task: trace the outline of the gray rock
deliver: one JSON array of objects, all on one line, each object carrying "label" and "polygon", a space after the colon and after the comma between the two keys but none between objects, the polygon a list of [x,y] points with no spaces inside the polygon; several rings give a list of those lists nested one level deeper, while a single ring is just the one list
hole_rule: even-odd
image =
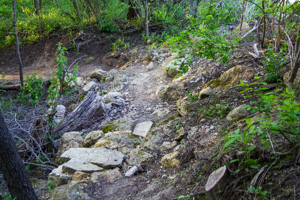
[{"label": "gray rock", "polygon": [[130,153],[129,157],[130,157],[129,161],[129,165],[147,165],[151,164],[154,160],[153,156],[150,154],[146,152],[139,149],[133,149]]},{"label": "gray rock", "polygon": [[181,116],[185,116],[190,112],[191,106],[190,102],[186,100],[179,100],[176,105],[177,105],[177,110]]},{"label": "gray rock", "polygon": [[177,141],[169,142],[166,141],[165,143],[164,141],[160,147],[160,150],[163,151],[167,151],[175,147],[178,143]]},{"label": "gray rock", "polygon": [[183,138],[185,134],[184,128],[182,127],[178,130],[177,130],[174,138],[176,139],[174,140],[179,140],[183,139]]},{"label": "gray rock", "polygon": [[79,191],[80,183],[78,182],[71,182],[71,183],[57,187],[52,191],[51,196],[52,197],[51,200],[70,200],[79,199]]},{"label": "gray rock", "polygon": [[82,87],[84,85],[84,81],[83,77],[77,77],[76,80],[77,86]]},{"label": "gray rock", "polygon": [[106,168],[121,167],[125,156],[124,154],[118,151],[104,148],[72,148],[62,154],[60,158],[81,160],[83,162],[88,162],[104,168]]},{"label": "gray rock", "polygon": [[158,93],[159,96],[161,100],[166,101],[174,101],[180,98],[184,91],[184,84],[182,83],[172,83],[162,88]]},{"label": "gray rock", "polygon": [[234,122],[244,118],[247,117],[248,113],[248,112],[245,107],[245,104],[244,104],[242,105],[241,105],[235,108],[228,114],[226,118],[228,122]]},{"label": "gray rock", "polygon": [[134,130],[132,134],[138,136],[144,137],[144,139],[147,135],[153,124],[153,122],[151,121],[145,121],[147,122],[143,122],[139,123],[136,125]]},{"label": "gray rock", "polygon": [[98,70],[94,70],[94,71],[90,73],[89,77],[92,79],[94,78],[98,80],[100,80],[106,72],[100,69],[96,69]]},{"label": "gray rock", "polygon": [[213,94],[214,91],[210,88],[212,87],[207,87],[203,89],[202,89],[199,94],[199,98],[202,99],[203,99]]},{"label": "gray rock", "polygon": [[62,165],[62,171],[63,173],[74,174],[76,170],[77,171],[88,172],[88,173],[95,172],[103,171],[103,168],[99,167],[99,166],[92,164],[88,162],[82,162],[82,160],[72,159]]},{"label": "gray rock", "polygon": [[136,166],[131,167],[130,169],[126,171],[125,176],[126,177],[131,177],[135,175],[138,171],[138,167]]},{"label": "gray rock", "polygon": [[82,147],[83,145],[83,141],[84,141],[79,132],[67,132],[62,135],[60,143],[58,150],[57,155],[58,156],[62,155],[63,153],[71,148],[75,148]]},{"label": "gray rock", "polygon": [[157,116],[158,120],[160,120],[165,119],[168,115],[169,117],[170,111],[168,108],[159,108],[155,110],[152,114],[158,115]]},{"label": "gray rock", "polygon": [[64,119],[66,112],[66,107],[63,105],[57,105],[56,110],[56,112],[54,118],[55,123],[58,124]]},{"label": "gray rock", "polygon": [[96,88],[98,84],[96,82],[92,81],[90,81],[90,82],[86,84],[83,88],[83,91],[87,92],[92,90]]},{"label": "gray rock", "polygon": [[148,149],[153,151],[158,150],[163,141],[163,137],[164,135],[161,129],[162,128],[154,128],[147,136],[143,141],[141,145],[142,148],[144,149]]},{"label": "gray rock", "polygon": [[58,186],[66,184],[71,180],[72,180],[72,175],[66,174],[65,175],[62,171],[62,165],[58,166],[60,167],[54,169],[49,173],[48,177],[48,181],[50,181],[54,184],[53,185],[57,187]]},{"label": "gray rock", "polygon": [[84,140],[84,145],[85,147],[89,147],[93,145],[95,143],[104,135],[103,131],[99,130],[100,131],[92,131],[89,133],[87,135]]},{"label": "gray rock", "polygon": [[115,168],[115,169],[103,171],[104,172],[96,172],[92,173],[91,177],[91,181],[95,181],[100,179],[100,181],[104,181],[109,183],[113,183],[117,180],[123,178],[123,177],[118,168]]}]

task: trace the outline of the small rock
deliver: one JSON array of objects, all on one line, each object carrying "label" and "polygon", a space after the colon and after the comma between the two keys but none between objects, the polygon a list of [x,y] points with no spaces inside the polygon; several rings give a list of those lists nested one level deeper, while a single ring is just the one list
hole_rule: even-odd
[{"label": "small rock", "polygon": [[177,106],[177,110],[182,117],[183,115],[183,117],[187,115],[190,111],[191,106],[190,102],[189,102],[186,100],[179,99],[176,104]]},{"label": "small rock", "polygon": [[165,167],[174,168],[178,168],[180,163],[181,162],[177,159],[176,158],[179,154],[179,152],[177,151],[172,152],[174,153],[167,154],[164,156],[163,156],[161,160],[161,164]]},{"label": "small rock", "polygon": [[183,139],[183,138],[185,134],[184,128],[182,127],[178,130],[177,130],[174,138],[176,139],[174,140],[179,140]]},{"label": "small rock", "polygon": [[63,154],[63,153],[71,148],[75,148],[82,147],[83,145],[83,141],[84,141],[79,132],[67,132],[62,135],[60,144],[58,150],[57,155],[59,156]]},{"label": "small rock", "polygon": [[76,80],[77,85],[80,87],[82,87],[84,83],[84,81],[83,77],[77,77]]},{"label": "small rock", "polygon": [[92,90],[96,87],[97,87],[98,84],[96,82],[92,81],[90,81],[90,82],[86,84],[83,88],[83,91],[87,92]]},{"label": "small rock", "polygon": [[63,105],[57,105],[56,110],[56,112],[54,118],[55,123],[58,124],[64,119],[66,112],[66,107]]},{"label": "small rock", "polygon": [[66,184],[72,179],[72,175],[64,174],[62,171],[62,165],[58,166],[60,167],[54,169],[49,173],[48,177],[48,181],[51,181],[52,182],[55,187],[56,185],[56,187],[61,185]]},{"label": "small rock", "polygon": [[211,127],[210,125],[210,129],[213,130],[214,128],[213,124]]},{"label": "small rock", "polygon": [[172,83],[168,85],[163,87],[158,93],[159,96],[161,100],[166,101],[173,101],[178,100],[183,93],[184,91],[184,84],[182,83]]},{"label": "small rock", "polygon": [[126,170],[125,177],[131,177],[135,175],[138,171],[138,167],[136,166],[131,167],[127,172]]},{"label": "small rock", "polygon": [[134,149],[130,152],[129,157],[130,157],[129,162],[130,165],[146,165],[151,164],[154,160],[152,155],[146,152],[139,149]]},{"label": "small rock", "polygon": [[212,93],[213,95],[213,89],[212,91],[211,87],[207,87],[207,88],[202,89],[199,94],[199,99],[203,99],[211,95]]},{"label": "small rock", "polygon": [[107,139],[103,138],[100,138],[95,144],[93,147],[94,148],[100,147],[104,147],[109,148],[110,144],[111,146],[111,141]]},{"label": "small rock", "polygon": [[248,113],[247,109],[245,108],[245,104],[244,104],[242,105],[241,105],[235,108],[228,114],[226,118],[228,122],[234,122],[244,118],[247,117]]},{"label": "small rock", "polygon": [[145,121],[147,122],[142,122],[137,124],[132,134],[138,136],[144,137],[144,139],[147,135],[153,124],[153,122],[151,121]]},{"label": "small rock", "polygon": [[115,169],[103,171],[104,172],[95,172],[91,174],[91,181],[95,181],[100,179],[101,181],[103,180],[109,183],[113,183],[117,180],[123,178],[123,177],[118,168],[115,168]]},{"label": "small rock", "polygon": [[72,180],[75,181],[81,181],[89,179],[90,175],[90,174],[80,171],[76,171],[73,175]]},{"label": "small rock", "polygon": [[160,150],[162,151],[166,151],[171,149],[175,147],[178,143],[177,141],[172,141],[174,142],[162,142],[164,143],[160,146]]},{"label": "small rock", "polygon": [[90,73],[89,77],[92,79],[94,78],[98,80],[100,80],[106,72],[100,69],[96,69],[98,70],[94,70],[94,71]]},{"label": "small rock", "polygon": [[100,140],[98,139],[104,135],[103,131],[99,130],[101,131],[92,131],[86,135],[85,139],[84,140],[84,146],[87,147],[91,146],[92,145],[97,141]]}]

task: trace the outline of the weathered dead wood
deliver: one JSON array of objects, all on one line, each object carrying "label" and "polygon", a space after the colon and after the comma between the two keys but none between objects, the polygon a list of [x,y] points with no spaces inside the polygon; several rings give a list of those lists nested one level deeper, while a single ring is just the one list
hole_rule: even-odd
[{"label": "weathered dead wood", "polygon": [[91,119],[98,118],[104,116],[106,112],[105,105],[101,97],[102,96],[97,95],[95,91],[90,91],[85,97],[82,102],[78,105],[76,109],[66,116],[62,123],[57,127],[54,130],[54,138],[58,138],[60,133],[61,134],[65,132],[77,130],[83,127],[89,122],[93,120]]},{"label": "weathered dead wood", "polygon": [[20,88],[20,84],[15,84],[17,85],[6,85],[0,86],[0,89],[5,90],[19,90]]},{"label": "weathered dead wood", "polygon": [[76,43],[77,54],[78,52],[79,54],[80,47],[86,45],[88,45],[91,41],[92,43],[93,39],[89,39],[87,40],[86,40],[82,42]]},{"label": "weathered dead wood", "polygon": [[207,193],[207,199],[212,200],[222,199],[221,198],[220,194],[222,195],[226,187],[227,181],[227,170],[226,166],[224,166],[211,173],[205,186],[205,190]]}]

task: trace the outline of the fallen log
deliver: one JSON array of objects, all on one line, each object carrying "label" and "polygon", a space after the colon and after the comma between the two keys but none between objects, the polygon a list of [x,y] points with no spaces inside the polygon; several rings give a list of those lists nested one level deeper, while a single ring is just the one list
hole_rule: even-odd
[{"label": "fallen log", "polygon": [[66,132],[78,130],[82,129],[82,127],[90,125],[88,123],[92,121],[93,119],[103,117],[106,113],[105,103],[103,101],[101,96],[97,95],[95,91],[90,91],[85,97],[81,103],[69,114],[64,119],[61,124],[60,124],[55,128],[54,129],[53,136],[55,139],[59,137],[59,135],[64,133]]}]

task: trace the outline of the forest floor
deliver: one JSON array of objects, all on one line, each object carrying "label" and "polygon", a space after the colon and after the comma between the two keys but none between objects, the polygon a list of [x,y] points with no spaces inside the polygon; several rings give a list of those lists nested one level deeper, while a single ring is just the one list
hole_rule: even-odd
[{"label": "forest floor", "polygon": [[[260,64],[250,56],[246,56],[247,48],[252,48],[253,43],[246,44],[232,59],[228,66],[220,64],[211,60],[197,60],[195,66],[187,75],[174,79],[167,76],[165,66],[174,58],[172,53],[167,49],[167,55],[163,60],[152,60],[149,52],[151,47],[146,45],[140,34],[134,34],[125,38],[125,43],[131,44],[129,49],[112,52],[111,48],[112,44],[120,34],[113,35],[102,33],[90,32],[89,35],[95,40],[86,46],[81,48],[78,54],[74,48],[70,48],[68,52],[69,63],[83,55],[92,58],[88,63],[86,59],[79,60],[79,77],[87,78],[91,72],[97,69],[123,77],[122,83],[124,87],[120,91],[124,96],[127,103],[125,112],[112,119],[129,119],[128,124],[133,128],[137,123],[150,120],[154,123],[153,127],[163,130],[164,135],[160,138],[164,141],[175,141],[174,136],[182,126],[187,133],[178,141],[180,168],[166,168],[161,165],[160,160],[167,153],[173,150],[163,151],[157,149],[150,151],[154,159],[153,163],[145,167],[144,171],[130,178],[120,177],[111,182],[102,180],[94,181],[83,181],[60,189],[70,191],[71,199],[132,200],[144,200],[203,199],[205,194],[204,186],[210,173],[223,165],[231,156],[222,150],[221,144],[223,140],[224,129],[228,131],[244,125],[228,123],[225,118],[231,109],[250,101],[245,99],[239,93],[240,89],[231,89],[204,100],[192,102],[190,113],[185,116],[178,115],[178,109],[177,100],[162,101],[158,94],[162,87],[172,84],[179,84],[183,83],[184,87],[176,89],[181,92],[177,99],[193,99],[192,92],[198,93],[204,84],[219,77],[230,68],[240,65],[244,65],[246,70],[241,75],[244,81],[253,82],[256,75],[260,75],[264,73]],[[35,73],[47,79],[51,78],[51,72],[55,71],[55,53],[58,41],[67,47],[72,47],[72,40],[64,34],[60,35],[54,35],[50,38],[44,38],[36,44],[21,46],[21,54],[24,66],[23,71],[26,76]],[[17,84],[19,76],[17,56],[14,49],[0,50],[0,71],[5,73],[5,77],[9,84]],[[232,181],[232,188],[226,188],[225,199],[233,199],[229,196],[234,193],[235,197],[240,196],[247,196],[245,191],[241,191],[237,185],[248,183],[256,174],[251,173],[240,178],[235,177]],[[53,193],[47,189],[47,181],[38,181],[34,184],[40,199],[48,199],[53,198]],[[225,105],[221,114],[217,112],[215,105]],[[263,199],[256,194],[247,194],[253,199]],[[285,188],[279,198],[290,197],[289,194],[284,194]],[[296,182],[296,178],[285,185],[288,189],[291,184]],[[158,49],[156,50],[157,57],[165,52]],[[119,170],[123,173],[127,170],[126,166]],[[101,128],[102,123],[92,128]],[[211,115],[205,111],[214,111]],[[274,191],[274,195],[280,193],[280,191]],[[59,186],[56,191],[56,195],[59,193]],[[133,51],[136,46],[138,51]],[[202,113],[198,111],[202,107]],[[287,170],[282,174],[288,174]],[[274,170],[271,174],[277,174]]]}]

